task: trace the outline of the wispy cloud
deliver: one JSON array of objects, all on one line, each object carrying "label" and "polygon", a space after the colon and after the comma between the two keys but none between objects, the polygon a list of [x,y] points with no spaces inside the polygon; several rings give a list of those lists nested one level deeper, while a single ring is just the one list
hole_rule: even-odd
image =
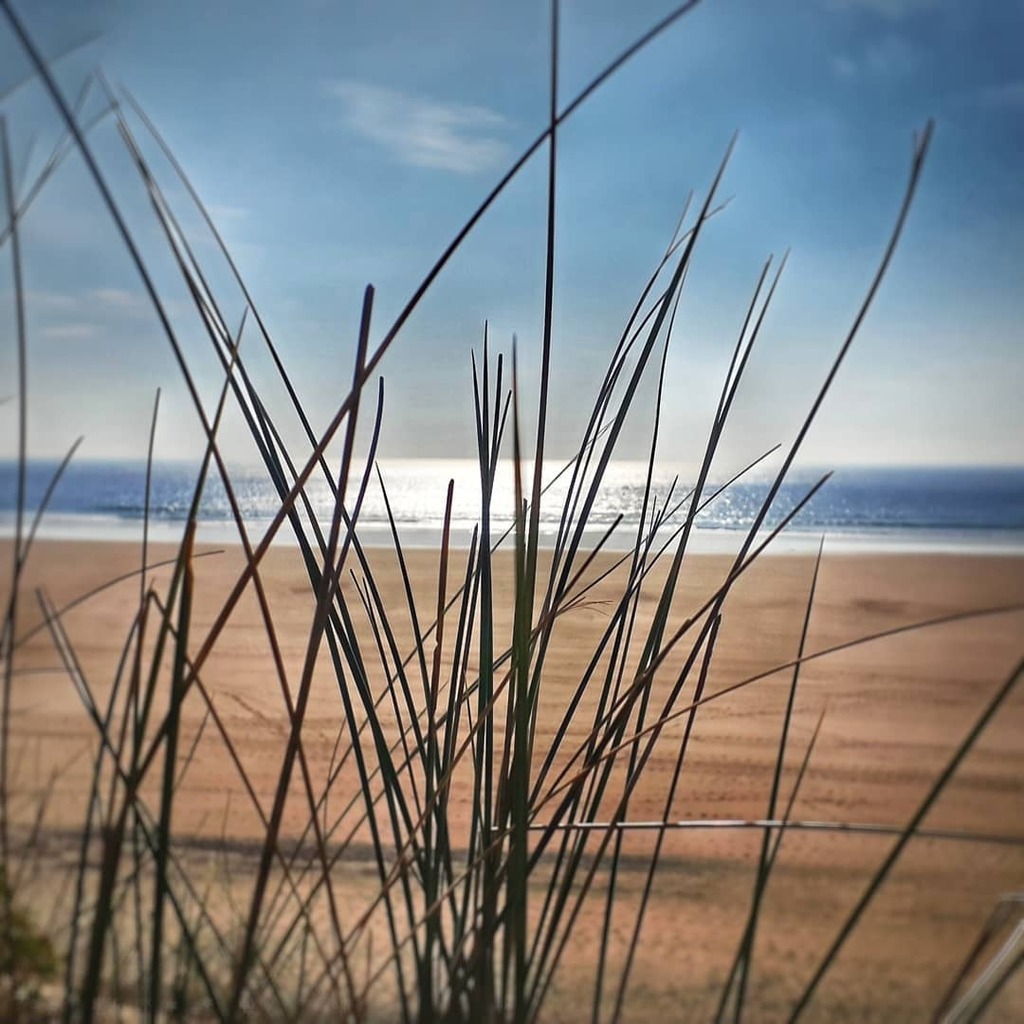
[{"label": "wispy cloud", "polygon": [[329,91],[343,103],[344,122],[348,128],[380,145],[396,160],[409,165],[439,169],[461,174],[472,174],[491,169],[500,164],[506,156],[508,147],[497,135],[508,128],[509,122],[500,114],[486,107],[441,101],[353,80],[330,82]]},{"label": "wispy cloud", "polygon": [[249,210],[244,207],[234,205],[217,203],[211,203],[206,205],[207,211],[216,223],[245,220],[249,215]]},{"label": "wispy cloud", "polygon": [[840,9],[862,9],[891,20],[899,20],[922,11],[940,6],[943,0],[829,0],[829,6]]},{"label": "wispy cloud", "polygon": [[26,302],[30,309],[52,312],[63,312],[77,309],[80,303],[80,299],[70,292],[59,292],[42,289],[29,289],[26,293]]},{"label": "wispy cloud", "polygon": [[858,64],[853,58],[847,55],[838,55],[833,57],[831,62],[833,71],[836,77],[847,80],[855,78],[859,72]]},{"label": "wispy cloud", "polygon": [[1010,108],[1024,108],[1024,79],[1018,79],[983,88],[977,92],[976,97],[977,102],[986,107]]},{"label": "wispy cloud", "polygon": [[138,310],[143,303],[141,297],[132,292],[119,288],[105,287],[91,290],[88,294],[91,299],[103,306],[120,311],[131,312]]},{"label": "wispy cloud", "polygon": [[918,52],[904,39],[896,34],[889,34],[872,41],[856,54],[841,54],[832,58],[832,68],[837,77],[848,80],[863,77],[886,78],[891,79],[907,77],[915,72],[919,64]]},{"label": "wispy cloud", "polygon": [[45,339],[57,341],[81,341],[93,338],[96,334],[96,329],[94,325],[89,323],[68,323],[54,325],[43,328],[41,334]]},{"label": "wispy cloud", "polygon": [[113,287],[63,292],[34,289],[28,292],[26,301],[42,322],[38,328],[40,338],[56,342],[78,342],[95,338],[103,328],[124,320],[135,321],[146,305],[143,297],[124,289]]},{"label": "wispy cloud", "polygon": [[143,294],[118,287],[109,286],[80,290],[57,291],[46,289],[29,289],[25,296],[29,307],[47,315],[87,312],[91,315],[134,314],[151,310],[148,300]]}]

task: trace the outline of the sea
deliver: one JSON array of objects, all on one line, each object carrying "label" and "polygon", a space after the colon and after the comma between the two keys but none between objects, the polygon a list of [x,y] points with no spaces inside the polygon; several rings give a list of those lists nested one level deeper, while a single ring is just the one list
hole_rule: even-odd
[{"label": "sea", "polygon": [[[814,550],[824,535],[828,551],[945,551],[1024,554],[1024,466],[1020,467],[840,467],[767,549],[784,553]],[[444,525],[448,481],[454,481],[449,531],[453,545],[467,547],[481,515],[478,463],[471,459],[383,459],[367,486],[358,521],[359,539],[367,546],[391,545],[388,504],[404,547],[436,546]],[[56,485],[40,521],[39,537],[133,541],[141,539],[146,511],[146,465],[140,462],[72,461]],[[642,516],[647,466],[641,462],[610,462],[585,527],[584,543],[622,550],[635,544]],[[737,480],[710,501],[696,519],[690,548],[712,552],[734,551],[749,531],[771,483],[763,476]],[[159,542],[180,539],[196,485],[198,466],[164,461],[153,466],[148,518],[149,537]],[[278,509],[278,494],[264,470],[241,467],[232,469],[233,488],[250,537],[260,539]],[[211,472],[200,504],[198,535],[203,542],[230,543],[239,538],[225,488]],[[677,507],[658,535],[666,540],[684,519],[691,502],[683,501],[694,481],[670,465],[656,470],[651,483],[658,509]],[[552,466],[540,510],[541,544],[555,544],[571,474],[556,475],[561,466]],[[801,469],[792,473],[779,491],[761,535],[780,523],[825,470]],[[500,464],[492,502],[492,533],[497,537],[511,524],[515,505],[513,466]],[[0,535],[12,536],[16,520],[18,468],[14,461],[0,461]],[[26,523],[32,520],[57,469],[57,462],[31,461],[27,467]],[[327,482],[314,477],[307,489],[316,517],[327,526],[334,505]],[[294,542],[286,522],[274,540],[279,543]],[[711,479],[702,495],[708,499],[722,482]],[[355,474],[347,495],[351,504],[359,484]]]}]

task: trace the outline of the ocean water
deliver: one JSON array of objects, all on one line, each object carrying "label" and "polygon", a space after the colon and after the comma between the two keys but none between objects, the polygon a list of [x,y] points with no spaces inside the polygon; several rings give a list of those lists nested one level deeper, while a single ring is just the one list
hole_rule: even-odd
[{"label": "ocean water", "polygon": [[[1024,551],[1024,468],[948,468],[841,468],[800,512],[773,546],[785,552],[813,547],[824,533],[831,549]],[[145,505],[145,467],[143,463],[82,462],[70,465],[53,494],[42,521],[41,536],[134,540],[141,536]],[[442,528],[448,480],[455,480],[451,518],[453,542],[466,546],[480,514],[479,476],[474,460],[409,459],[381,462],[387,498],[405,545],[435,544]],[[640,462],[614,462],[610,464],[587,524],[587,536],[595,542],[618,517],[622,517],[610,547],[630,546],[640,524],[646,467]],[[752,523],[768,489],[767,479],[737,481],[707,506],[697,519],[694,545],[707,551],[735,548]],[[150,506],[150,534],[156,539],[177,539],[187,517],[196,480],[196,466],[162,462],[154,467]],[[257,537],[276,512],[277,494],[262,470],[240,469],[233,472],[233,486],[242,516]],[[223,484],[211,476],[200,505],[200,539],[223,542],[237,537]],[[374,477],[367,489],[359,522],[359,534],[364,544],[388,544],[390,530],[384,492]],[[512,464],[501,465],[492,504],[492,527],[498,533],[510,523],[515,502]],[[554,541],[568,488],[569,473],[553,483],[541,504],[541,535],[546,544]],[[783,485],[766,522],[769,527],[779,522],[803,496],[819,473],[801,470]],[[17,464],[0,461],[0,531],[9,535],[14,529],[17,487]],[[681,502],[692,483],[669,468],[658,471],[652,481],[658,509]],[[37,509],[58,464],[33,461],[27,474],[27,506],[30,516]],[[323,479],[313,479],[307,489],[318,519],[328,524],[332,510],[331,494]],[[689,504],[668,519],[667,527],[681,523]],[[287,524],[280,533],[282,543],[289,539]],[[717,485],[712,481],[703,492],[708,497]]]}]

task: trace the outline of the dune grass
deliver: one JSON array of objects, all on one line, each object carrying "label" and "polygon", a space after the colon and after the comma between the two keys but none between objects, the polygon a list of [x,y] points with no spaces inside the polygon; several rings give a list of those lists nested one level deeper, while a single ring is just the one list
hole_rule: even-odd
[{"label": "dune grass", "polygon": [[[559,130],[604,80],[696,4],[682,3],[566,103],[558,95],[558,4],[553,5],[549,122],[458,232],[390,327],[374,328],[374,288],[366,288],[349,390],[324,431],[315,431],[256,304],[184,170],[136,100],[97,75],[72,103],[9,3],[0,6],[63,123],[64,134],[39,180],[19,198],[3,130],[4,244],[10,253],[18,351],[19,489],[11,593],[4,617],[0,843],[0,939],[5,975],[49,976],[58,966],[49,942],[15,902],[17,853],[10,828],[10,699],[24,642],[22,575],[41,516],[72,450],[30,524],[25,495],[28,339],[18,226],[39,190],[71,151],[81,157],[120,236],[176,361],[207,439],[187,523],[166,589],[156,586],[145,533],[136,576],[138,603],[113,681],[98,688],[87,675],[57,606],[44,588],[35,595],[57,654],[95,730],[96,747],[60,946],[60,1012],[66,1021],[102,1019],[116,1003],[134,1007],[147,1019],[528,1021],[543,1018],[583,908],[599,908],[593,983],[578,1001],[579,1018],[617,1020],[629,1011],[630,985],[668,833],[684,827],[752,828],[761,834],[745,929],[718,999],[715,1020],[753,1018],[748,985],[763,899],[787,830],[884,828],[870,823],[791,821],[791,811],[815,744],[806,748],[793,790],[782,791],[783,765],[792,761],[790,726],[802,664],[832,652],[807,650],[814,584],[792,661],[773,667],[791,679],[763,821],[673,822],[672,811],[694,721],[704,705],[769,674],[762,672],[713,693],[705,690],[729,593],[826,478],[769,530],[764,524],[878,290],[910,211],[933,131],[929,123],[915,140],[905,193],[870,287],[766,493],[761,509],[717,589],[698,613],[680,623],[672,612],[696,517],[724,488],[712,489],[719,444],[783,269],[766,262],[745,314],[692,488],[659,499],[653,488],[668,347],[693,254],[721,206],[719,191],[732,146],[694,212],[689,204],[620,334],[573,458],[562,470],[568,486],[550,559],[539,558],[554,324]],[[405,601],[388,602],[358,527],[382,429],[384,382],[374,372],[447,262],[521,169],[543,150],[548,159],[542,361],[535,388],[520,380],[515,352],[498,354],[486,332],[470,369],[481,498],[479,521],[467,550],[452,546],[450,487],[433,594],[416,593],[398,525],[391,519],[391,545]],[[223,377],[215,404],[205,404],[167,305],[97,158],[81,115],[85,93],[95,87],[106,96],[101,118],[113,118]],[[255,600],[268,644],[266,686],[279,688],[283,735],[274,791],[257,793],[236,735],[219,712],[210,659],[241,601]],[[226,835],[213,874],[177,842],[174,811],[203,734],[221,742],[263,835],[242,871]],[[246,564],[210,627],[198,631],[193,619],[195,532],[205,486],[212,475],[226,493]],[[639,528],[611,567],[599,555],[624,526],[615,520],[592,548],[585,545],[600,487],[629,415],[650,423],[647,484]],[[790,1010],[796,1021],[962,759],[1016,686],[1021,665],[993,696],[890,849]],[[260,570],[273,538],[287,526],[308,580],[308,635],[300,671],[290,673]],[[545,703],[545,664],[564,620],[609,577],[619,586],[597,644],[580,652],[574,690],[563,708]],[[280,504],[268,527],[256,537],[242,516],[217,433],[229,404],[240,412]],[[184,190],[214,238],[246,303],[241,324],[231,324],[169,197],[165,180]],[[326,775],[310,763],[306,728],[314,677],[326,665],[337,686],[338,740]],[[248,368],[242,342],[266,348],[307,446],[289,451]],[[638,823],[630,814],[657,746],[674,750],[661,820]],[[619,899],[628,834],[648,832],[641,896],[628,904]],[[490,510],[499,462],[510,454],[515,470],[516,516],[502,533]],[[515,605],[507,617],[495,593],[511,551]],[[316,479],[334,496],[330,521],[324,525],[309,494]],[[523,407],[535,392],[537,429],[528,452]],[[355,865],[369,865],[356,901],[347,881]],[[184,707],[203,709],[197,732],[182,730]],[[649,377],[656,383],[654,406],[640,407],[636,398]],[[754,451],[730,483],[776,451]],[[304,822],[296,835],[285,817],[298,803]],[[11,992],[10,1014],[38,1012]],[[367,445],[356,434],[364,418],[373,423]],[[340,441],[340,460],[332,467],[325,453]],[[148,443],[152,462],[159,399]],[[949,833],[949,840],[1001,838]],[[685,722],[681,740],[666,727]]]}]

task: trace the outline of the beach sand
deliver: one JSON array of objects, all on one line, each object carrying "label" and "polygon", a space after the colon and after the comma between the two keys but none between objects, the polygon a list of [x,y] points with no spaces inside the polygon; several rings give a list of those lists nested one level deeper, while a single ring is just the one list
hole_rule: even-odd
[{"label": "beach sand", "polygon": [[[1024,616],[1017,611],[885,638],[810,662],[802,669],[781,792],[784,807],[814,728],[822,725],[791,815],[795,819],[904,824],[986,704],[1024,655]],[[911,842],[823,984],[806,1020],[928,1020],[1000,896],[1024,887],[1024,847],[919,838]],[[679,831],[667,835],[628,996],[628,1019],[703,1020],[710,1016],[745,920],[761,841],[759,832]],[[41,913],[56,874],[71,862],[97,737],[45,627],[19,648],[12,706],[13,817],[26,833],[45,802],[42,837],[31,874]],[[751,1020],[782,1020],[893,841],[892,837],[790,832],[766,895],[750,984]],[[812,652],[880,631],[955,612],[1024,602],[1024,558],[971,555],[830,555],[825,551],[806,646]],[[764,817],[791,673],[785,670],[701,707],[670,813],[672,819]],[[202,669],[201,680],[261,803],[269,809],[289,729],[283,699],[257,602],[249,588]],[[797,651],[814,559],[774,555],[756,563],[727,599],[707,693],[791,660]],[[923,823],[928,827],[1024,836],[1024,690],[1013,691]],[[221,843],[252,863],[263,828],[218,732],[208,720],[185,775],[173,822],[180,845],[212,856]],[[39,541],[33,550],[23,583],[19,636],[39,625],[38,586],[57,607],[138,565],[139,548],[124,543]],[[62,619],[90,690],[104,707],[140,593],[134,578],[81,605]],[[541,690],[536,759],[541,757],[609,613],[614,577],[558,622]],[[271,548],[261,572],[291,690],[298,689],[314,603],[296,549]],[[591,974],[608,875],[599,871],[552,993],[551,1020],[589,1017],[578,993],[592,992]],[[311,776],[320,784],[327,777],[343,715],[337,685],[323,657],[314,675],[303,735]],[[195,598],[189,649],[195,655],[243,564],[238,547],[195,560]],[[628,813],[633,821],[661,819],[684,719],[667,726]],[[626,839],[613,933],[620,946],[629,933],[629,911],[642,892],[653,836],[641,832]],[[676,626],[714,590],[729,566],[722,556],[698,555],[686,559],[673,616]],[[404,652],[411,636],[394,554],[374,549],[368,553],[385,604],[394,611]],[[436,606],[437,553],[410,551],[408,571],[423,610]],[[187,750],[205,716],[204,704],[193,688],[184,708],[182,750]],[[986,1020],[1022,1019],[1024,990],[1018,979]],[[337,875],[356,897],[373,889],[365,858],[354,857],[349,881],[344,863]],[[498,561],[497,601],[503,623],[511,621],[512,561]],[[300,795],[291,796],[283,836],[294,839],[308,817]],[[469,789],[456,779],[451,797],[455,833],[468,818]],[[654,690],[664,697],[688,648],[685,643],[667,661]],[[374,642],[351,583],[345,582],[368,659]],[[584,735],[593,699],[586,695],[566,748],[574,750]],[[357,790],[349,769],[335,783],[332,809]],[[9,592],[11,543],[0,543],[0,594]],[[465,552],[453,552],[448,578],[453,591],[465,570]],[[169,568],[150,575],[159,593],[166,590]],[[150,560],[173,557],[173,548],[154,548]],[[640,619],[653,613],[654,596],[641,602]],[[368,840],[364,829],[355,829],[353,851]],[[448,652],[458,622],[446,621]]]}]

